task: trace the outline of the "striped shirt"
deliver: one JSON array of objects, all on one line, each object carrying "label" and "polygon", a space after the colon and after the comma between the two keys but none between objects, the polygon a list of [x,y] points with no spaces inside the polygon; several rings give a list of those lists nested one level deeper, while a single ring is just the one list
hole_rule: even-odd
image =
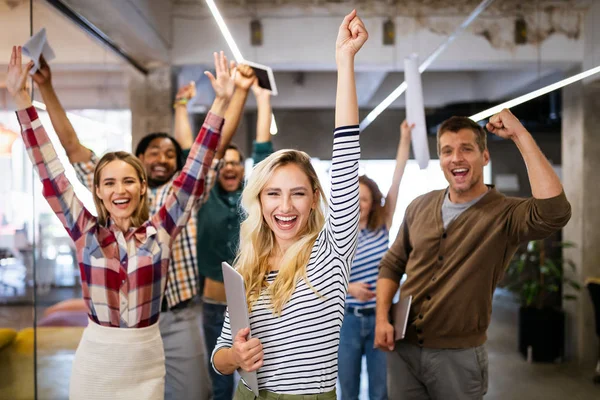
[{"label": "striped shirt", "polygon": [[[362,282],[370,284],[370,290],[375,292],[379,269],[378,271],[379,263],[387,251],[389,244],[389,231],[384,226],[374,231],[366,229],[359,230],[358,241],[356,255],[352,266],[349,283]],[[374,308],[376,304],[376,298],[368,301],[361,301],[348,294],[346,302],[346,306],[361,308]]]},{"label": "striped shirt", "polygon": [[[173,242],[171,252],[171,266],[168,270],[168,276],[165,296],[169,309],[182,302],[190,299],[198,293],[197,252],[196,238],[197,212],[193,212],[188,223],[181,231]],[[176,173],[170,181],[162,185],[148,190],[148,199],[150,207],[150,214],[155,214],[162,207],[173,190],[173,183],[177,176]],[[94,171],[99,159],[92,151],[90,161],[72,163],[78,178],[90,191],[93,187]],[[207,174],[205,188],[207,196],[215,180],[219,169],[222,164],[221,160],[214,159],[211,168]],[[203,204],[197,203],[197,209]]]},{"label": "striped shirt", "polygon": [[[264,353],[264,365],[257,371],[259,388],[282,394],[316,394],[335,390],[337,375],[337,359],[340,329],[343,320],[349,273],[357,243],[359,211],[358,192],[358,163],[360,152],[358,126],[336,128],[334,136],[331,176],[331,192],[328,218],[313,247],[307,267],[307,276],[310,283],[323,297],[318,297],[303,279],[299,281],[289,301],[284,307],[280,317],[273,315],[265,289],[250,313],[250,325],[252,336],[261,340]],[[221,349],[233,346],[228,312],[221,333],[211,359]],[[272,283],[277,275],[276,271],[268,275],[267,282]]]},{"label": "striped shirt", "polygon": [[89,311],[89,316],[94,322],[104,326],[128,328],[139,328],[149,326],[158,321],[170,257],[172,241],[187,224],[196,202],[203,200],[205,185],[204,179],[212,161],[220,136],[223,118],[209,113],[193,146],[184,168],[172,185],[174,189],[158,212],[140,226],[123,233],[109,220],[106,226],[100,226],[97,220],[76,196],[45,130],[39,120],[34,107],[16,112],[22,128],[23,140],[32,163],[41,180],[44,196],[75,243],[81,276],[83,296]]}]

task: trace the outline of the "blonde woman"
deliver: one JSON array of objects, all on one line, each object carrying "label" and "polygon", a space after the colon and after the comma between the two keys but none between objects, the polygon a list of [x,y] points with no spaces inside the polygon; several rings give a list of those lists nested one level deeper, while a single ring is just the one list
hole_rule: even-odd
[{"label": "blonde woman", "polygon": [[224,113],[234,88],[225,56],[215,54],[216,78],[207,72],[217,96],[180,175],[173,183],[174,189],[162,208],[153,216],[149,216],[147,197],[147,179],[144,167],[136,157],[126,152],[106,153],[95,168],[93,196],[99,217],[92,216],[76,196],[27,92],[25,84],[32,61],[24,69],[21,64],[21,48],[13,47],[7,75],[7,88],[17,106],[17,115],[22,128],[23,141],[42,182],[43,194],[76,245],[84,298],[89,311],[90,322],[84,332],[75,356],[70,386],[70,399],[164,399],[165,360],[158,322],[169,264],[171,245],[178,232],[185,226],[196,203],[203,197],[204,180],[219,142]]},{"label": "blonde woman", "polygon": [[[354,75],[354,56],[367,39],[367,30],[354,11],[344,18],[339,30],[336,46],[336,60],[338,67],[338,81],[332,167],[331,193],[328,220],[324,215],[325,198],[321,186],[307,154],[296,150],[280,150],[257,165],[242,195],[242,204],[248,216],[241,226],[240,249],[235,265],[243,276],[246,284],[252,339],[247,340],[248,328],[231,333],[228,314],[212,357],[213,366],[220,374],[231,374],[240,367],[247,371],[258,371],[260,398],[297,399],[296,395],[309,395],[316,400],[334,400],[337,375],[337,354],[349,273],[356,246],[359,214],[358,193],[358,160],[360,155],[357,102]],[[254,394],[241,382],[237,389],[234,399],[255,399]]]}]

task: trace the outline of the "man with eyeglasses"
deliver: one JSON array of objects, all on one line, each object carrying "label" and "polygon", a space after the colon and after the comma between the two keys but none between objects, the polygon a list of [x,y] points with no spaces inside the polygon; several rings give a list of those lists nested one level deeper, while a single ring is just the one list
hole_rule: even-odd
[{"label": "man with eyeglasses", "polygon": [[[226,310],[226,299],[221,266],[222,261],[226,261],[232,264],[238,247],[240,227],[243,216],[239,205],[244,183],[244,156],[237,146],[230,144],[226,150],[217,181],[199,212],[197,220],[197,249],[199,273],[204,279],[203,300],[203,324],[208,354],[212,353],[222,329]],[[256,139],[253,145],[252,158],[255,164],[267,158],[273,151],[270,135],[271,109],[270,100],[270,92],[260,88],[256,82],[251,88],[256,98],[258,111]],[[218,375],[213,368],[209,367],[212,381],[213,400],[232,400],[234,386],[233,375]]]}]

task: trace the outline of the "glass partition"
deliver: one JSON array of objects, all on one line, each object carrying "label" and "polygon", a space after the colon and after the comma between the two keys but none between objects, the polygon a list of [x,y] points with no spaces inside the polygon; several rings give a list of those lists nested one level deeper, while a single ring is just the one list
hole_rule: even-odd
[{"label": "glass partition", "polygon": [[[52,85],[81,143],[99,155],[111,150],[131,150],[131,114],[128,107],[127,70],[122,61],[44,1],[0,2],[0,142],[0,314],[0,399],[67,399],[73,357],[87,320],[82,298],[79,272],[73,243],[43,197],[39,180],[33,169],[21,138],[19,124],[3,82],[12,46],[24,44],[33,33],[45,28],[48,41],[56,56],[50,63]],[[94,210],[91,193],[79,182],[51,122],[38,86],[30,82],[41,121],[58,153],[69,180],[75,187],[76,193],[90,210]]]}]

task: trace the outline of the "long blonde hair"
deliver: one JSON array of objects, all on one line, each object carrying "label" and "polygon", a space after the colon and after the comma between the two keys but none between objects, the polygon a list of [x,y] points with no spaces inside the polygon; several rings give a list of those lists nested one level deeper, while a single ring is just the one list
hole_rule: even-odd
[{"label": "long blonde hair", "polygon": [[[111,162],[117,160],[123,161],[130,165],[135,169],[141,184],[147,182],[146,173],[141,161],[130,153],[121,151],[107,153],[101,158],[96,166],[94,173],[94,179],[93,197],[98,215],[98,222],[101,226],[105,226],[108,220],[109,214],[103,202],[97,194],[96,190],[100,185],[100,176],[103,169]],[[136,227],[140,226],[149,219],[148,189],[141,195],[139,204],[131,217],[132,226]]]},{"label": "long blonde hair", "polygon": [[[280,150],[271,155],[256,166],[242,194],[241,204],[247,216],[241,225],[239,251],[234,264],[244,279],[249,312],[265,289],[274,314],[281,315],[281,311],[292,295],[298,281],[302,279],[318,294],[308,281],[306,269],[313,246],[325,222],[325,211],[327,203],[317,175],[307,153],[295,150]],[[294,163],[307,175],[314,193],[317,197],[316,206],[310,213],[306,227],[299,235],[298,240],[284,252],[278,274],[274,282],[268,286],[267,279],[270,269],[268,260],[275,245],[274,234],[264,219],[259,195],[278,167]]]}]

